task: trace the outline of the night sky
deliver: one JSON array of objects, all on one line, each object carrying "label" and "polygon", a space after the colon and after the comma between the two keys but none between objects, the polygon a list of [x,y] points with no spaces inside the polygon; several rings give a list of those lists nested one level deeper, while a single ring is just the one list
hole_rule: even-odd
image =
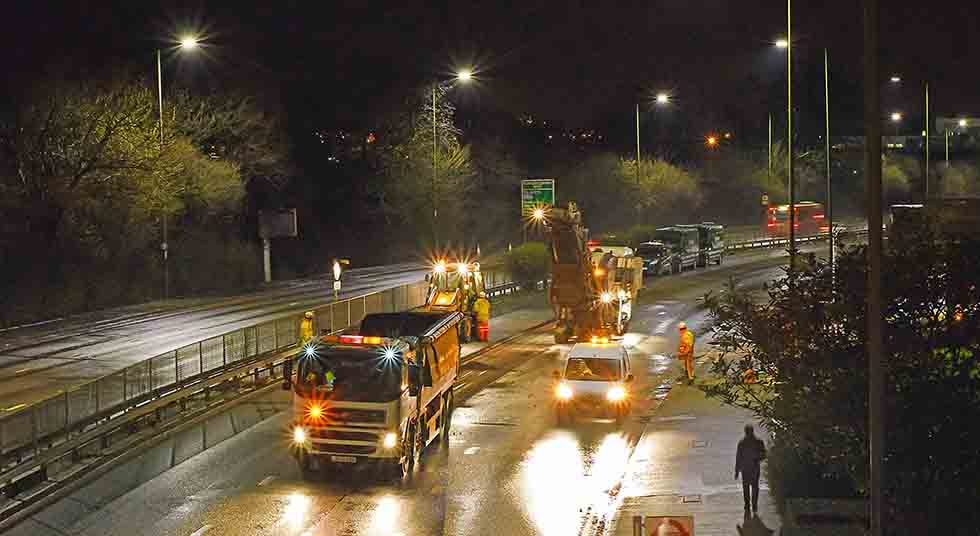
[{"label": "night sky", "polygon": [[[152,78],[154,50],[182,31],[201,31],[209,43],[202,56],[167,58],[167,82],[215,88],[241,88],[259,95],[268,103],[310,123],[363,125],[384,103],[433,79],[449,77],[454,66],[474,65],[482,82],[459,97],[464,106],[558,119],[574,127],[605,123],[613,116],[628,115],[639,97],[664,88],[674,93],[676,113],[695,112],[709,121],[738,115],[754,129],[764,122],[766,111],[783,107],[784,89],[765,96],[785,80],[785,57],[770,42],[785,32],[785,3],[777,0],[602,2],[318,2],[298,1],[250,2],[242,1],[203,4],[118,1],[18,2],[5,6],[7,23],[3,38],[7,87],[19,88],[46,70],[65,67],[81,74],[116,69],[144,70]],[[881,55],[883,74],[899,73],[904,80],[899,88],[884,84],[882,108],[903,110],[908,118],[920,113],[921,81],[931,80],[935,114],[980,113],[980,47],[970,46],[980,23],[980,6],[975,1],[893,2],[882,0]],[[794,6],[794,55],[801,113],[819,111],[822,47],[831,47],[833,115],[845,124],[861,119],[862,4],[855,0],[797,1]]]}]

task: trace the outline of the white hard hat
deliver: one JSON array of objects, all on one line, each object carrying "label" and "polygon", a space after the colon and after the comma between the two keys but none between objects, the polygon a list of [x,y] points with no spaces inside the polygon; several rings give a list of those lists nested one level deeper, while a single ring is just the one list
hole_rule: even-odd
[{"label": "white hard hat", "polygon": [[681,321],[678,325],[678,329],[681,330],[686,330],[687,328],[687,326],[685,322]]}]

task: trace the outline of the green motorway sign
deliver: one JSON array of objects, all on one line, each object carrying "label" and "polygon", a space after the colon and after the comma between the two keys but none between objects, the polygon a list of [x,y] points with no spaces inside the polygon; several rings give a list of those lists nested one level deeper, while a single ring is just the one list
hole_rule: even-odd
[{"label": "green motorway sign", "polygon": [[535,208],[550,208],[555,206],[556,199],[555,192],[555,179],[528,179],[522,181],[521,188],[521,195],[522,215],[530,218]]}]

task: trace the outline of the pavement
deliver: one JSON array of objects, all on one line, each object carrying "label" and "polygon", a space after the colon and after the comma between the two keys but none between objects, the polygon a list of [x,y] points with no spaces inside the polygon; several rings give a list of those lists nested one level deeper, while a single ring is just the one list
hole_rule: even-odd
[{"label": "pavement", "polygon": [[[556,425],[552,373],[570,346],[554,344],[549,325],[522,332],[551,318],[547,303],[492,318],[490,343],[469,343],[465,348],[449,442],[428,449],[421,465],[410,478],[392,482],[364,468],[329,471],[304,481],[290,453],[288,438],[289,412],[281,412],[138,485],[100,478],[6,533],[14,536],[245,535],[343,536],[515,535],[580,536],[631,533],[632,515],[694,514],[696,534],[737,534],[742,521],[740,484],[731,479],[735,445],[748,416],[705,399],[694,389],[673,383],[678,376],[676,323],[683,320],[700,336],[707,322],[697,298],[735,276],[742,284],[751,286],[780,275],[780,252],[727,260],[724,265],[650,281],[625,340],[635,377],[633,413],[624,424],[582,418],[567,426]],[[768,495],[761,496],[762,522],[771,529],[778,527]],[[286,407],[286,395],[279,390],[261,403]],[[683,503],[685,497],[698,495],[701,503]],[[696,352],[703,353],[705,341],[701,336]]]}]

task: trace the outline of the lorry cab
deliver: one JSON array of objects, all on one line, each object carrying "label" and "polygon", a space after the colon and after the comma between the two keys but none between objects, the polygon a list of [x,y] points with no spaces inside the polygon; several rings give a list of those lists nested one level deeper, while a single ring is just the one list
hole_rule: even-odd
[{"label": "lorry cab", "polygon": [[606,338],[596,337],[587,343],[581,342],[572,346],[562,363],[561,369],[555,371],[554,376],[557,382],[555,390],[557,419],[560,425],[570,420],[579,414],[596,415],[615,418],[620,423],[624,420],[630,409],[629,384],[633,382],[627,350],[620,344],[608,342]]},{"label": "lorry cab", "polygon": [[704,267],[711,263],[722,264],[724,255],[725,244],[724,241],[724,226],[711,222],[704,222],[696,226],[698,230],[699,249],[698,266]]},{"label": "lorry cab", "polygon": [[699,255],[699,240],[697,226],[681,225],[659,228],[655,232],[654,239],[663,243],[669,248],[671,256],[671,273],[677,273],[689,268],[696,268]]}]

